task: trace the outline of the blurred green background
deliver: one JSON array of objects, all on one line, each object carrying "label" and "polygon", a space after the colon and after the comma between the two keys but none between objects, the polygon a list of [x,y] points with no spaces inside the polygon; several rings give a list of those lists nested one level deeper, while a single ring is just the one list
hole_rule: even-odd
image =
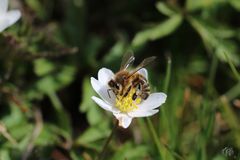
[{"label": "blurred green background", "polygon": [[211,159],[215,160],[240,159],[240,76],[239,72],[240,62],[240,0],[168,0],[164,1],[148,0],[111,0],[10,0],[11,8],[17,8],[21,10],[22,16],[21,20],[0,34],[0,160],[92,160],[96,158],[110,132],[114,122],[113,116],[100,108],[90,99],[95,93],[90,84],[90,77],[96,77],[99,69],[105,67],[118,71],[123,54],[128,50],[132,50],[136,57],[136,65],[145,58],[153,55],[158,57],[154,64],[148,66],[150,83],[153,91],[162,91],[168,94],[167,102],[161,107],[159,114],[147,119],[143,118],[135,119],[128,129],[118,128],[108,148],[105,160],[172,160],[176,159],[203,160]]}]

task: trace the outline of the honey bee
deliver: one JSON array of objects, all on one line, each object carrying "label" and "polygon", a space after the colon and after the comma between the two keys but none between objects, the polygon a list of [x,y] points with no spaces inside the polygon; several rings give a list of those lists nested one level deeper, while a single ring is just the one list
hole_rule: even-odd
[{"label": "honey bee", "polygon": [[[126,97],[133,87],[137,91],[133,94],[132,99],[134,100],[138,97],[145,100],[147,99],[150,93],[150,88],[147,79],[141,74],[137,72],[157,58],[155,56],[149,57],[143,60],[134,70],[130,71],[126,69],[134,62],[135,58],[132,53],[129,52],[128,54],[125,54],[122,60],[121,66],[119,71],[115,74],[114,78],[109,81],[108,84],[110,88],[107,92],[112,91],[117,96]],[[109,96],[110,98],[110,94],[108,92]]]}]

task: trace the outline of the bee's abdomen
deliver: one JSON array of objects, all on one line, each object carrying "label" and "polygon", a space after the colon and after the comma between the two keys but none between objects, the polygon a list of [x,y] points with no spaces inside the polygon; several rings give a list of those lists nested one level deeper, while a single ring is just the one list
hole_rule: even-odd
[{"label": "bee's abdomen", "polygon": [[137,76],[133,79],[132,83],[133,87],[137,89],[138,91],[133,98],[134,99],[136,99],[137,96],[139,96],[143,99],[146,100],[148,97],[150,93],[150,87],[145,77],[141,76]]},{"label": "bee's abdomen", "polygon": [[142,87],[142,91],[140,95],[141,98],[145,100],[147,99],[150,93],[150,87],[148,83],[144,84]]},{"label": "bee's abdomen", "polygon": [[136,76],[132,82],[132,84],[134,88],[138,87],[138,85],[142,85],[141,86],[147,83],[146,79],[144,78],[146,77],[138,76],[137,77]]}]

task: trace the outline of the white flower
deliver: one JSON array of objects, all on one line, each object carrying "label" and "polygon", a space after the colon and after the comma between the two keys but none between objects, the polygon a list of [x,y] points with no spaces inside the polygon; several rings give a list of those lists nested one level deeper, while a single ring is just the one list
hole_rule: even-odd
[{"label": "white flower", "polygon": [[[145,117],[150,116],[157,113],[159,111],[158,107],[164,103],[165,103],[167,96],[166,94],[160,92],[156,93],[151,93],[147,99],[146,100],[142,100],[138,98],[134,101],[132,99],[132,93],[130,92],[134,92],[136,91],[131,91],[129,92],[129,96],[123,97],[121,98],[121,102],[118,97],[117,99],[113,92],[108,92],[109,86],[108,87],[108,83],[113,77],[114,79],[114,73],[110,70],[106,68],[103,68],[99,70],[98,75],[98,80],[92,77],[91,78],[91,83],[93,88],[96,92],[101,98],[101,99],[97,97],[93,96],[92,99],[102,108],[113,113],[114,116],[118,119],[119,123],[119,125],[123,127],[123,128],[127,128],[130,124],[133,118],[136,117]],[[141,74],[147,79],[148,74],[146,69],[142,68],[142,69],[137,72]]]},{"label": "white flower", "polygon": [[19,10],[13,10],[7,11],[8,7],[8,0],[0,0],[0,32],[1,32],[8,27],[14,24],[21,16],[21,14]]}]

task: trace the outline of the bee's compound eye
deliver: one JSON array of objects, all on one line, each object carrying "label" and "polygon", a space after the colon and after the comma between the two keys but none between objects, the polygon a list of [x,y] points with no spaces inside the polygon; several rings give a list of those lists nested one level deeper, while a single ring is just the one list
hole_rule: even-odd
[{"label": "bee's compound eye", "polygon": [[110,87],[114,87],[115,86],[115,82],[112,80],[111,79],[108,83],[108,84]]}]

